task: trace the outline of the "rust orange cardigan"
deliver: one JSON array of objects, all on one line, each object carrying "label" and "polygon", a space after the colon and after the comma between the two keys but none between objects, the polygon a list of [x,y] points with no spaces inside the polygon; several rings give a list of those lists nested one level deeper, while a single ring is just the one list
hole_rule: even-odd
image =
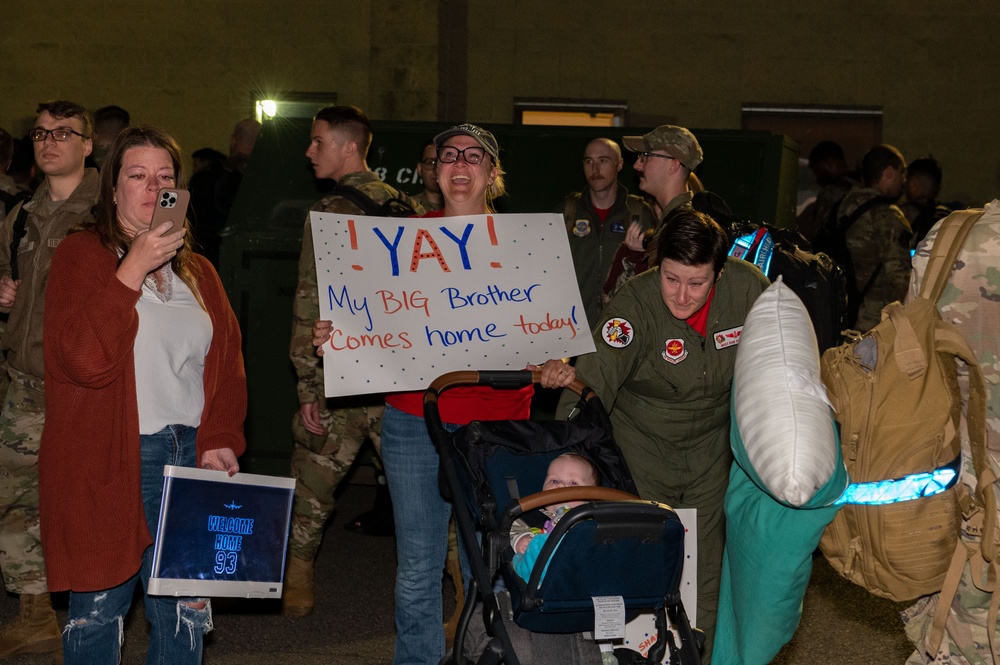
[{"label": "rust orange cardigan", "polygon": [[[119,585],[139,571],[143,553],[152,541],[145,522],[141,497],[139,431],[133,346],[139,322],[135,307],[140,295],[116,279],[117,256],[102,245],[95,232],[83,231],[66,236],[53,256],[47,287],[43,337],[44,345],[46,412],[39,457],[39,479],[42,541],[50,590],[97,591]],[[212,322],[213,336],[206,360],[204,376],[205,404],[197,437],[198,459],[205,450],[231,447],[239,456],[245,449],[243,426],[246,413],[247,393],[239,327],[215,270],[202,256],[194,256],[202,270],[199,289]]]}]

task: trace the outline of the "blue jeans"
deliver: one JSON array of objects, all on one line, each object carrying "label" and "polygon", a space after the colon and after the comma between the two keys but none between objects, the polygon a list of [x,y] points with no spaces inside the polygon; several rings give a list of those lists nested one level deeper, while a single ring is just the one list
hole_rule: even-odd
[{"label": "blue jeans", "polygon": [[[140,570],[124,583],[110,589],[94,592],[71,592],[69,602],[69,620],[63,635],[64,662],[68,665],[120,662],[120,649],[123,633],[123,621],[131,605],[136,582],[141,581],[145,593],[151,570],[153,548],[149,547],[144,553]],[[144,595],[145,615],[151,626],[146,664],[164,665],[202,662],[203,635],[212,629],[211,606],[207,599],[185,599]],[[141,436],[141,475],[142,497],[147,525],[151,534],[156,534],[163,484],[163,467],[168,464],[192,467],[196,466],[196,428],[184,426],[169,426],[155,434]]]},{"label": "blue jeans", "polygon": [[[438,481],[439,457],[430,438],[424,419],[386,405],[382,423],[381,454],[393,505],[397,545],[397,570],[395,594],[396,614],[396,629],[394,665],[437,664],[446,653],[443,625],[442,572],[445,563],[451,505],[440,496]],[[465,548],[460,542],[460,556],[464,577],[468,578],[469,565]],[[455,425],[445,425],[448,430],[456,429]]]}]

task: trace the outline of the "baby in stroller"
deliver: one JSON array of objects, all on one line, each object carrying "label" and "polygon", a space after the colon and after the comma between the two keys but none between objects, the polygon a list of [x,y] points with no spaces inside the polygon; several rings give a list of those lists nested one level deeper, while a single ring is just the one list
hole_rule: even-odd
[{"label": "baby in stroller", "polygon": [[[441,457],[442,490],[452,497],[460,535],[468,553],[472,581],[450,659],[454,664],[507,665],[536,662],[601,662],[600,648],[581,634],[594,631],[598,621],[594,598],[620,597],[626,621],[642,611],[654,612],[658,636],[645,662],[658,664],[669,649],[672,664],[697,665],[699,643],[690,627],[679,593],[683,561],[684,527],[669,506],[637,498],[629,470],[613,438],[606,412],[591,390],[582,384],[569,386],[582,397],[573,420],[520,420],[474,421],[453,431],[444,429],[437,406],[437,394],[453,385],[489,385],[497,389],[513,389],[538,380],[538,372],[481,371],[448,373],[434,381],[424,396],[426,424]],[[679,646],[667,628],[669,623],[681,633]],[[530,537],[522,535],[533,526],[540,531]],[[520,570],[514,570],[514,556],[521,557]],[[545,521],[556,522],[546,534]],[[537,559],[523,561],[534,550]],[[518,539],[516,521],[523,520]],[[601,639],[615,638],[606,631]]]},{"label": "baby in stroller", "polygon": [[[527,581],[545,541],[563,515],[573,508],[583,504],[583,501],[571,501],[558,504],[549,505],[515,520],[510,529],[510,543],[515,552],[513,563],[514,569],[521,578]],[[542,490],[548,490],[566,487],[601,485],[601,474],[592,461],[577,453],[570,452],[559,455],[549,464]]]}]

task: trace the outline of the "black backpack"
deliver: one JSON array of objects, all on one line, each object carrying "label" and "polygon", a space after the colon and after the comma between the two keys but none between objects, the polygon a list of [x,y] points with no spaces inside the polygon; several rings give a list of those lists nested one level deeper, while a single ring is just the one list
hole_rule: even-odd
[{"label": "black backpack", "polygon": [[809,241],[797,231],[743,220],[733,212],[722,198],[712,192],[700,192],[693,195],[692,205],[695,209],[712,217],[727,232],[731,246],[729,255],[757,265],[772,282],[781,274],[785,283],[800,298],[807,310],[814,328],[820,353],[829,348],[840,345],[842,341],[841,332],[847,327],[848,295],[845,272],[831,257],[823,253],[812,253]]},{"label": "black backpack", "polygon": [[857,285],[852,258],[846,242],[846,232],[865,213],[877,207],[893,204],[893,199],[881,196],[876,196],[861,204],[849,214],[840,214],[840,210],[843,205],[843,198],[832,214],[833,219],[825,221],[813,241],[813,245],[817,251],[825,253],[842,267],[847,286],[848,304],[846,327],[853,328],[856,324],[861,302],[881,270],[881,264],[875,269],[865,285],[859,289]]},{"label": "black backpack", "polygon": [[755,263],[772,282],[780,275],[806,307],[814,328],[820,353],[841,343],[848,312],[848,294],[845,274],[841,267],[825,253],[814,253],[802,248],[809,245],[797,231],[779,228],[769,225],[744,222],[729,229],[731,242],[730,256]]},{"label": "black backpack", "polygon": [[335,187],[329,194],[340,196],[352,202],[363,211],[365,215],[379,217],[413,217],[419,215],[409,203],[398,197],[392,197],[380,204],[376,203],[369,197],[358,189],[347,185]]}]

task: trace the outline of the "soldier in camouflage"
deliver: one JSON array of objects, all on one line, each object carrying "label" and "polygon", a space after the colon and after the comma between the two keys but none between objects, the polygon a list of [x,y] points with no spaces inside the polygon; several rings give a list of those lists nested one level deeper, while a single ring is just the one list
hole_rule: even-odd
[{"label": "soldier in camouflage", "polygon": [[437,158],[437,148],[432,139],[428,139],[422,149],[421,158],[417,165],[417,170],[421,177],[424,187],[422,191],[413,197],[421,206],[426,213],[442,209],[444,205],[443,195],[438,184],[436,168]]},{"label": "soldier in camouflage", "polygon": [[622,141],[626,149],[637,154],[633,169],[639,174],[639,188],[654,198],[660,210],[660,223],[673,211],[681,207],[689,207],[693,195],[688,186],[689,175],[704,159],[703,151],[695,136],[687,128],[671,125],[663,125],[642,136],[624,136]]},{"label": "soldier in camouflage", "polygon": [[[313,571],[315,558],[325,525],[334,508],[334,491],[349,469],[365,439],[370,436],[377,445],[384,398],[381,394],[329,400],[325,398],[323,371],[313,343],[312,325],[319,317],[318,291],[311,225],[308,216],[305,222],[299,266],[299,277],[294,302],[290,356],[298,378],[297,388],[300,408],[293,419],[292,473],[297,482],[289,549],[290,555],[283,596],[283,613],[287,616],[306,616],[314,610]],[[351,106],[333,106],[322,109],[314,119],[307,156],[310,160],[317,178],[337,180],[338,186],[352,186],[378,205],[393,197],[403,199],[419,213],[424,212],[415,201],[381,181],[367,166],[366,157],[372,138],[371,125],[362,110]],[[347,199],[334,193],[316,202],[311,211],[362,215],[363,211]]]},{"label": "soldier in camouflage", "polygon": [[819,143],[811,150],[808,158],[809,166],[819,187],[815,200],[796,220],[798,231],[807,239],[811,241],[823,226],[835,223],[834,216],[840,202],[852,188],[859,184],[849,170],[843,149],[837,142],[826,140]]},{"label": "soldier in camouflage", "polygon": [[[30,132],[37,166],[46,177],[30,201],[12,208],[0,234],[0,311],[10,312],[2,347],[10,380],[0,415],[0,565],[7,590],[20,595],[20,615],[0,630],[0,659],[22,653],[61,652],[61,631],[49,597],[39,529],[38,452],[44,420],[45,397],[43,377],[42,328],[46,287],[51,257],[68,230],[89,221],[99,188],[97,171],[83,166],[93,147],[91,118],[82,106],[65,100],[39,104],[34,128]],[[20,210],[26,211],[24,234],[13,244],[17,253],[10,253]]]},{"label": "soldier in camouflage", "polygon": [[[626,136],[621,140],[628,151],[638,153],[633,168],[639,175],[639,188],[652,198],[653,228],[659,229],[666,218],[679,209],[693,210],[692,203],[695,191],[705,191],[693,170],[703,161],[703,152],[695,136],[686,128],[670,125],[663,125],[642,136]],[[601,295],[601,307],[605,306],[627,280],[649,268],[646,247],[656,246],[652,232],[646,223],[630,224],[623,241],[614,255],[606,275]]]},{"label": "soldier in camouflage", "polygon": [[[881,319],[881,309],[891,302],[902,300],[906,294],[910,276],[911,229],[902,211],[895,205],[887,201],[864,212],[845,231],[846,247],[850,254],[855,285],[860,298],[855,329],[864,332],[875,326]],[[850,216],[858,207],[877,197],[896,200],[902,192],[906,170],[906,162],[897,149],[888,145],[878,145],[869,150],[862,160],[862,173],[866,186],[853,188],[846,196],[838,208],[838,217]]]},{"label": "soldier in camouflage", "polygon": [[[975,224],[966,240],[938,306],[943,318],[957,327],[976,354],[984,374],[987,391],[987,443],[994,471],[1000,471],[1000,337],[1000,246],[1000,199],[985,205],[985,214]],[[995,662],[990,653],[987,616],[992,595],[974,585],[970,568],[967,564],[946,623],[944,640],[936,657],[930,662],[923,649],[938,602],[938,594],[923,598],[903,613],[907,635],[917,648],[906,665],[921,665],[928,662],[958,665],[991,665]],[[910,285],[910,296],[915,298],[940,224],[936,224],[918,247],[913,263],[913,278]],[[962,442],[966,466],[962,478],[972,494],[976,485],[967,435],[963,423]],[[964,398],[969,394],[967,374],[959,377]],[[968,529],[963,528],[963,540],[974,540]]]}]

